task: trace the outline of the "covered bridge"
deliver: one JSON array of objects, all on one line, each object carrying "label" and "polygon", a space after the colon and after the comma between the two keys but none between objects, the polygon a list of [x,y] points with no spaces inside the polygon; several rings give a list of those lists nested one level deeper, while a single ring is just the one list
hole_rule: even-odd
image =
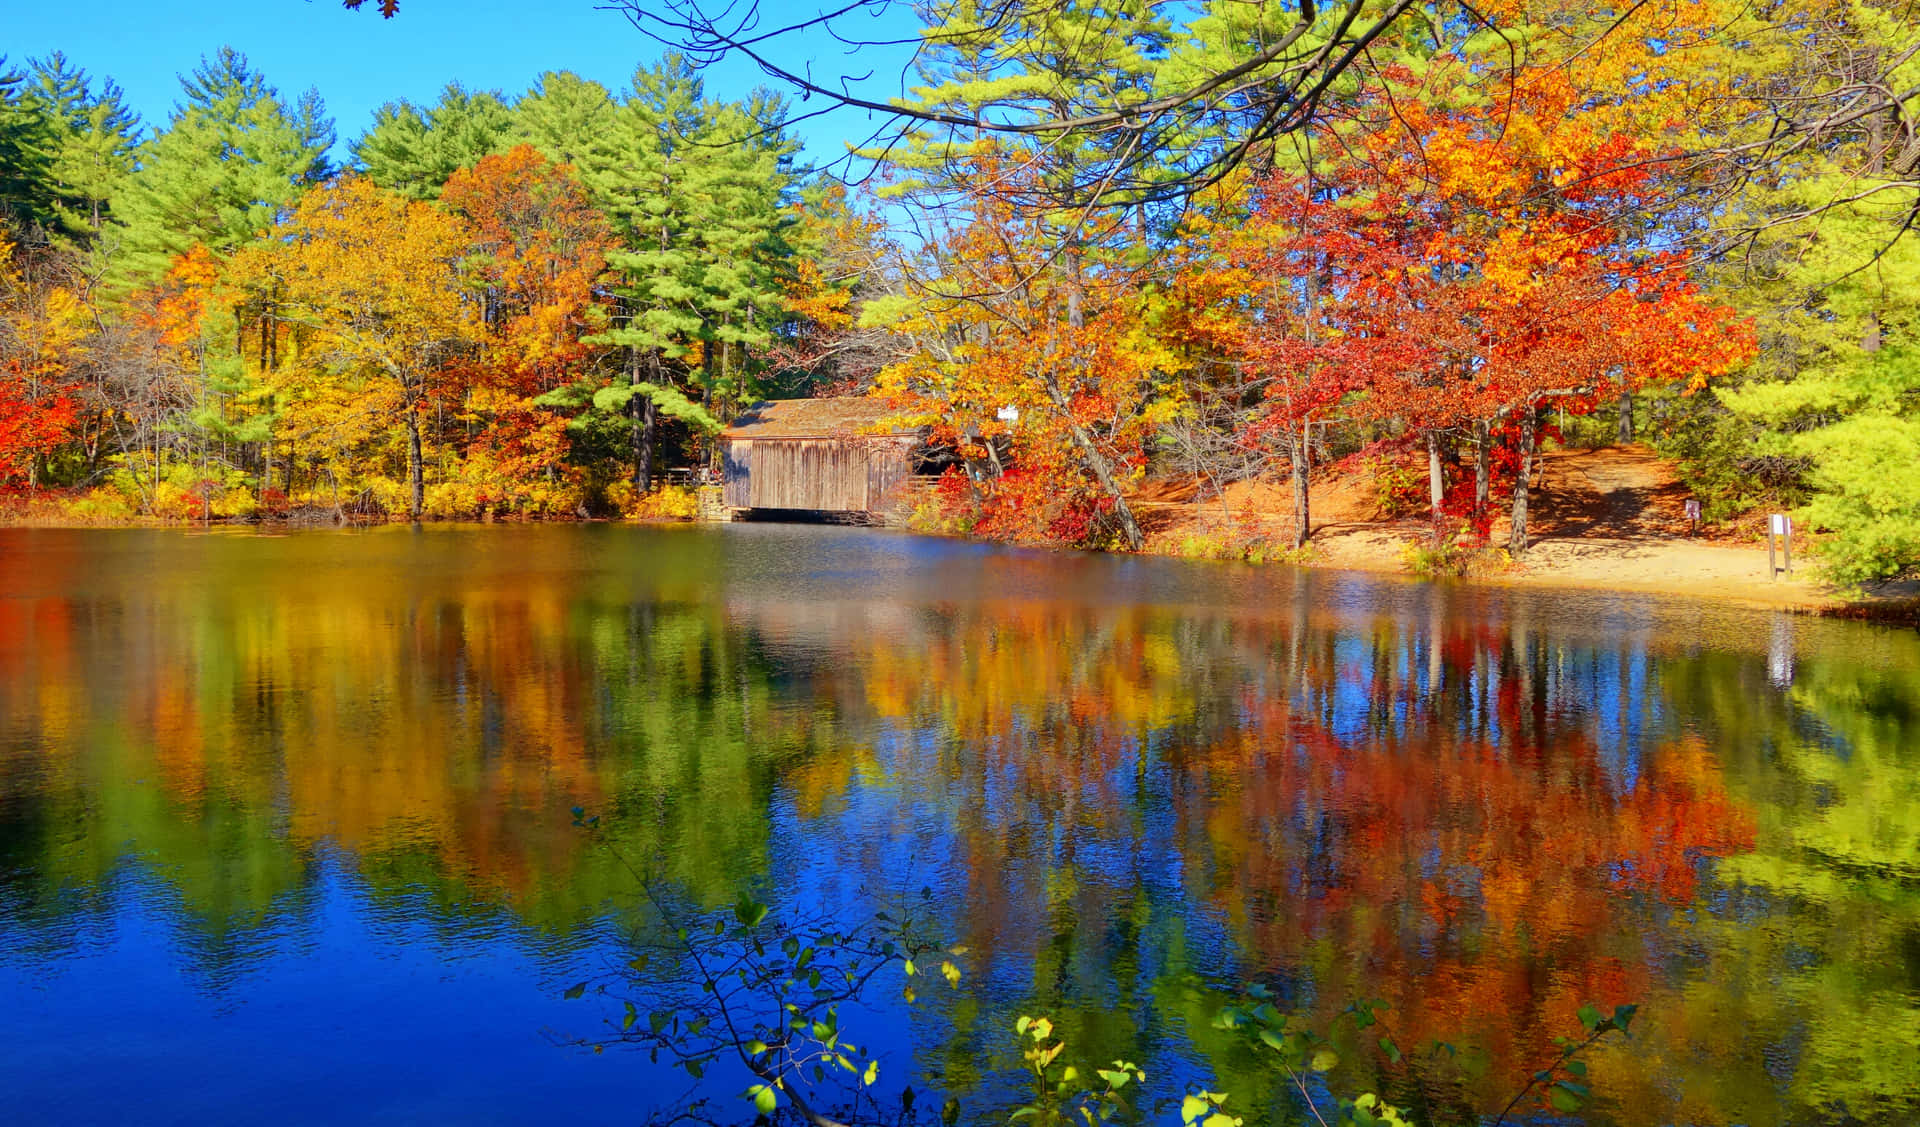
[{"label": "covered bridge", "polygon": [[876,517],[886,512],[912,474],[916,453],[923,440],[922,431],[881,425],[890,411],[882,402],[860,397],[764,401],[754,404],[722,432],[725,504],[734,511],[780,511]]}]

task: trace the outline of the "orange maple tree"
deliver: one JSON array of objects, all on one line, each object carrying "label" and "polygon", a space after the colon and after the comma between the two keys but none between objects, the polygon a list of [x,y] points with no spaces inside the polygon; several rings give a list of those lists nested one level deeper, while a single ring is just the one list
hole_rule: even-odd
[{"label": "orange maple tree", "polygon": [[1534,75],[1491,83],[1492,96],[1451,106],[1443,90],[1463,77],[1464,63],[1443,58],[1422,73],[1392,67],[1339,131],[1336,155],[1308,174],[1279,174],[1253,187],[1249,221],[1223,240],[1224,258],[1254,279],[1241,353],[1262,378],[1268,411],[1253,431],[1278,430],[1304,449],[1301,426],[1338,405],[1355,417],[1402,427],[1426,449],[1436,539],[1448,506],[1443,454],[1461,436],[1469,436],[1475,459],[1471,498],[1459,508],[1484,519],[1496,463],[1514,476],[1511,547],[1526,548],[1526,480],[1542,404],[1683,377],[1693,386],[1747,357],[1752,337],[1728,310],[1703,299],[1676,257],[1657,248],[1629,222],[1661,187],[1651,173],[1657,154],[1640,140],[1569,112],[1578,93],[1568,81]]},{"label": "orange maple tree", "polygon": [[486,494],[475,498],[481,507],[527,491],[532,482],[564,464],[569,449],[565,418],[537,403],[538,397],[578,378],[599,351],[581,340],[606,326],[606,297],[595,289],[616,239],[603,213],[593,207],[569,165],[551,163],[526,144],[455,172],[444,188],[441,202],[471,225],[472,241],[467,261],[472,281],[481,287],[485,333],[482,347],[440,370],[448,396],[476,431],[466,446],[466,477],[487,480]]}]

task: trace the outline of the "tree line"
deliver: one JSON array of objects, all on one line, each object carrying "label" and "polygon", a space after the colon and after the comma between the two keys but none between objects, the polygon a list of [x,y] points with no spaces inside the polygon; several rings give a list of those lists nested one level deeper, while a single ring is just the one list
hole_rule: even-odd
[{"label": "tree line", "polygon": [[[771,395],[872,393],[928,432],[951,466],[932,498],[933,522],[987,536],[1138,549],[1146,538],[1128,499],[1153,475],[1199,480],[1204,497],[1259,475],[1293,482],[1293,546],[1309,543],[1313,475],[1330,461],[1360,468],[1430,513],[1436,542],[1528,544],[1527,484],[1542,441],[1643,440],[1676,459],[1711,521],[1774,506],[1802,512],[1841,580],[1897,576],[1920,563],[1920,381],[1911,358],[1920,194],[1920,27],[1893,3],[1517,0],[1487,5],[1031,2],[926,7],[912,84],[890,100],[788,71],[684,1],[643,26],[680,47],[617,94],[571,74],[548,74],[518,99],[451,86],[435,106],[385,106],[338,170],[326,161],[333,132],[316,95],[284,100],[230,50],[197,68],[167,124],[143,138],[117,90],[56,57],[8,73],[0,182],[10,217],[0,476],[102,491],[140,510],[342,500],[415,516],[632,511],[663,465],[712,458],[711,434],[745,402]],[[789,103],[763,90],[731,102],[707,96],[697,66],[736,49],[812,96],[899,115],[830,175],[798,166]]]},{"label": "tree line", "polygon": [[763,92],[732,103],[708,98],[700,77],[673,55],[639,69],[621,95],[570,73],[546,74],[518,100],[450,85],[435,106],[385,105],[339,168],[327,156],[335,134],[317,94],[287,100],[238,52],[224,48],[181,79],[183,101],[145,138],[113,82],[96,82],[62,56],[34,60],[6,77],[5,369],[0,384],[0,476],[23,488],[81,488],[80,509],[195,517],[312,504],[415,516],[564,515],[631,506],[653,481],[670,442],[685,461],[744,400],[804,389],[827,369],[808,360],[800,310],[831,317],[837,289],[819,270],[836,222],[851,222],[844,198],[803,182],[781,100]]}]

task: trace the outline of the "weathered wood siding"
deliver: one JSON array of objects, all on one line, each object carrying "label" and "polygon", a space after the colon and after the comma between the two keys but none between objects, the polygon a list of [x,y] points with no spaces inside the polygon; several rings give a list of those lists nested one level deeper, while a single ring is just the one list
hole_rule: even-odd
[{"label": "weathered wood siding", "polygon": [[730,508],[739,509],[749,507],[749,498],[752,479],[752,464],[753,441],[746,439],[727,440],[723,446],[723,491],[725,504]]},{"label": "weathered wood siding", "polygon": [[833,512],[877,512],[885,507],[892,492],[909,474],[909,455],[915,440],[911,438],[738,438],[727,441],[724,462],[726,504],[732,508],[779,509]]}]

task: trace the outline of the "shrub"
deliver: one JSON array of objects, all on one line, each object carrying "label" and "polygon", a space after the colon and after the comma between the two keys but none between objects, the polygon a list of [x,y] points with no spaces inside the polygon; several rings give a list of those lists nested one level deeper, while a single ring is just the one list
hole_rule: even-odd
[{"label": "shrub", "polygon": [[698,493],[693,488],[677,485],[664,486],[644,495],[634,496],[630,483],[620,483],[626,486],[624,500],[619,506],[623,516],[637,520],[666,521],[682,521],[696,518],[699,511]]},{"label": "shrub", "polygon": [[1368,475],[1372,484],[1376,508],[1385,518],[1397,518],[1425,508],[1427,504],[1427,476],[1424,470],[1405,459],[1390,453],[1366,458],[1361,463],[1362,471]]}]

